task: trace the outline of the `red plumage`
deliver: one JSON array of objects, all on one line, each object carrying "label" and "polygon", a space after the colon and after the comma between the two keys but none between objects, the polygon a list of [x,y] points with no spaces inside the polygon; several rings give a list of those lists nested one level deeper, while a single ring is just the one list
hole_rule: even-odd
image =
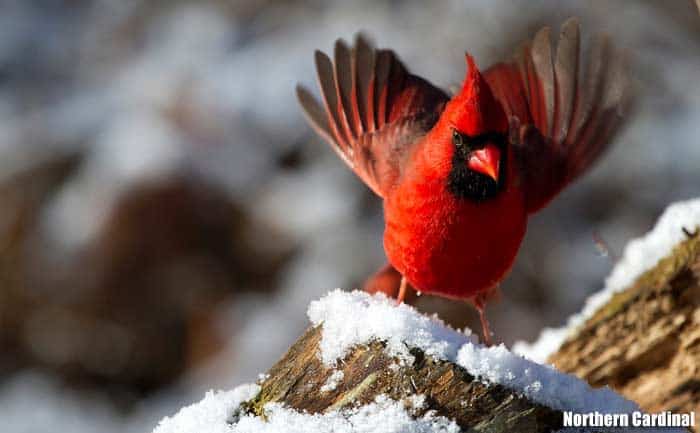
[{"label": "red plumage", "polygon": [[391,50],[375,50],[360,36],[351,50],[340,40],[336,44],[333,64],[323,53],[316,52],[316,62],[323,99],[323,108],[302,86],[297,88],[299,99],[312,126],[371,189],[384,199],[385,232],[384,245],[390,264],[365,285],[370,289],[396,293],[388,284],[399,274],[403,277],[401,289],[408,283],[419,291],[453,299],[471,299],[482,314],[485,336],[489,336],[483,313],[484,303],[511,268],[525,232],[528,215],[547,204],[561,189],[589,168],[607,146],[621,122],[627,87],[620,56],[612,56],[610,44],[603,38],[592,45],[585,74],[579,73],[579,32],[576,18],[564,23],[556,52],[552,54],[547,27],[539,32],[531,43],[525,44],[512,62],[500,63],[480,73],[472,57],[467,54],[468,71],[460,92],[452,97],[424,80],[409,73]]},{"label": "red plumage", "polygon": [[405,162],[405,174],[395,186],[386,192],[384,205],[386,228],[384,238],[384,246],[390,262],[417,288],[423,292],[458,299],[469,299],[494,287],[510,268],[525,231],[526,217],[523,194],[520,188],[516,166],[512,152],[508,152],[504,188],[490,200],[475,201],[458,197],[446,188],[456,149],[452,140],[452,130],[457,130],[472,137],[489,132],[507,133],[508,125],[505,114],[477,69],[471,57],[467,55],[469,71],[461,91],[448,103],[439,119],[429,132],[416,143],[416,149]]}]

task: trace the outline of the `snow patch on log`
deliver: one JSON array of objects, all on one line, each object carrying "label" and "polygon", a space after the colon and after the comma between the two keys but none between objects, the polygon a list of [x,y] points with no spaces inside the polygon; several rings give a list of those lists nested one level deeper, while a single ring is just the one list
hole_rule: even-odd
[{"label": "snow patch on log", "polygon": [[341,370],[336,370],[329,376],[325,384],[321,387],[320,392],[329,392],[335,390],[340,383],[341,383],[344,378],[344,372]]},{"label": "snow patch on log", "polygon": [[360,407],[331,411],[321,414],[308,414],[287,408],[278,403],[269,403],[264,407],[265,415],[264,419],[249,415],[236,415],[242,402],[254,397],[260,388],[255,385],[244,385],[229,392],[208,393],[202,401],[183,409],[173,417],[163,419],[153,433],[344,433],[459,433],[461,428],[455,423],[430,411],[418,417],[414,417],[416,410],[423,408],[424,399],[414,398],[404,403],[380,395],[374,402]]},{"label": "snow patch on log", "polygon": [[598,411],[602,413],[629,413],[638,409],[637,405],[608,388],[593,389],[586,383],[572,375],[562,373],[550,366],[537,364],[521,356],[508,351],[504,345],[486,347],[473,341],[470,330],[461,333],[448,327],[435,317],[427,317],[406,304],[396,305],[396,301],[379,294],[371,295],[361,291],[347,292],[335,290],[319,300],[311,303],[308,314],[313,324],[322,326],[322,339],[320,343],[320,358],[328,365],[333,365],[355,346],[379,340],[387,342],[386,349],[389,355],[398,357],[405,362],[412,362],[413,358],[409,352],[409,348],[418,348],[435,358],[455,363],[463,367],[473,376],[487,383],[502,385],[536,402],[556,410],[582,412]]},{"label": "snow patch on log", "polygon": [[254,384],[240,385],[231,391],[209,391],[201,401],[190,406],[185,407],[172,417],[165,417],[154,430],[153,433],[231,433],[231,427],[229,423],[231,416],[236,413],[242,403],[255,397],[260,392],[260,387]]},{"label": "snow patch on log", "polygon": [[413,418],[412,413],[415,408],[380,395],[374,402],[360,407],[340,410],[335,410],[321,414],[308,414],[289,409],[277,403],[270,403],[265,406],[265,413],[266,421],[259,418],[250,416],[242,417],[232,429],[233,433],[366,433],[374,432],[379,433],[457,433],[461,431],[457,424],[430,411],[417,418]]},{"label": "snow patch on log", "polygon": [[615,295],[628,287],[645,272],[652,268],[663,258],[670,254],[675,246],[687,238],[686,230],[691,233],[700,228],[700,198],[678,202],[669,205],[657,222],[653,229],[643,236],[632,240],[627,245],[621,258],[607,279],[604,288],[588,298],[581,312],[570,317],[564,327],[543,329],[538,339],[534,343],[519,342],[514,345],[514,350],[518,353],[538,362],[544,362],[549,355],[557,351],[569,335],[591,317]]},{"label": "snow patch on log", "polygon": [[360,291],[348,292],[336,289],[319,300],[311,302],[307,312],[309,318],[315,326],[322,325],[321,358],[326,365],[333,366],[355,346],[373,341],[386,341],[387,353],[403,362],[413,362],[413,357],[409,351],[411,347],[421,348],[426,354],[438,359],[449,360],[456,359],[457,352],[462,345],[476,339],[469,330],[460,332],[450,328],[436,316],[429,317],[419,313],[413,308],[405,304],[397,305],[396,301],[382,295],[372,296]]},{"label": "snow patch on log", "polygon": [[585,382],[572,375],[563,373],[547,365],[536,364],[507,350],[504,345],[487,347],[467,343],[460,350],[456,363],[464,368],[471,374],[483,381],[502,385],[517,392],[532,401],[557,410],[584,413],[597,411],[601,413],[630,413],[639,409],[638,405],[626,399],[607,387],[593,389]]}]

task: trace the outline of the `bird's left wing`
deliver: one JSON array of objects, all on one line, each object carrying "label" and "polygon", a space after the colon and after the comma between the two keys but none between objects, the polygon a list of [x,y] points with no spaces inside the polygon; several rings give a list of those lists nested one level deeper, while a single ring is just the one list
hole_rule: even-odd
[{"label": "bird's left wing", "polygon": [[324,138],[352,170],[377,194],[383,198],[398,181],[404,160],[418,140],[434,125],[449,98],[443,91],[417,76],[410,74],[392,50],[374,49],[362,36],[358,36],[354,47],[350,48],[341,40],[336,41],[333,62],[319,50],[315,54],[316,65],[322,96],[323,106],[303,87],[297,86],[297,95],[308,121],[318,134]]},{"label": "bird's left wing", "polygon": [[599,38],[593,42],[587,59],[583,62],[580,55],[580,38],[578,20],[572,17],[562,25],[559,41],[554,55],[550,46],[550,28],[541,29],[532,41],[523,45],[512,62],[496,64],[485,72],[485,78],[497,99],[501,102],[508,116],[516,120],[518,131],[512,131],[514,153],[520,166],[522,184],[528,211],[534,212],[540,209],[568,184],[587,170],[610,144],[614,135],[623,123],[624,113],[629,101],[629,87],[620,53],[614,51],[609,38]]}]

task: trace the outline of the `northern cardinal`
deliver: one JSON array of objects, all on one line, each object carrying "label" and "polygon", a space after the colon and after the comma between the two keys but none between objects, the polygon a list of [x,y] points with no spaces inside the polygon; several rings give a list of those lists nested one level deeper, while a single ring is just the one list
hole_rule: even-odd
[{"label": "northern cardinal", "polygon": [[543,207],[568,184],[585,172],[608,146],[622,122],[628,88],[622,60],[605,37],[593,41],[586,63],[581,61],[579,27],[576,17],[564,22],[554,55],[551,48],[549,27],[539,31],[531,42],[524,44],[512,61],[499,63],[480,73],[473,58],[466,53],[468,68],[461,90],[452,97],[422,78],[410,74],[392,50],[374,48],[360,35],[351,49],[341,39],[335,43],[334,62],[319,50],[314,54],[323,103],[319,104],[309,91],[298,85],[297,96],[312,127],[384,202],[384,247],[389,263],[374,276],[380,290],[398,294],[398,302],[403,301],[408,283],[421,292],[458,300],[471,300],[479,312],[485,341],[490,344],[490,333],[484,311],[485,305],[512,266],[526,230],[529,216]]}]

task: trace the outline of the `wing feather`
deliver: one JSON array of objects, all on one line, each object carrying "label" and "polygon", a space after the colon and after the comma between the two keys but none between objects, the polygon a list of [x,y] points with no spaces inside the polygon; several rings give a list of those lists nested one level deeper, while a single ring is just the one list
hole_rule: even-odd
[{"label": "wing feather", "polygon": [[377,108],[377,128],[382,128],[387,120],[387,113],[388,83],[393,54],[388,50],[380,50],[378,53],[378,63],[376,71],[377,76],[377,80],[375,88],[377,100],[376,104]]},{"label": "wing feather", "polygon": [[532,63],[534,67],[534,76],[538,78],[532,82],[539,92],[537,97],[539,102],[535,123],[539,130],[548,135],[551,133],[551,128],[555,106],[554,102],[555,84],[550,41],[550,27],[545,27],[536,34],[534,39],[531,51]]},{"label": "wing feather", "polygon": [[339,39],[335,44],[334,55],[335,62],[334,65],[334,74],[336,91],[338,96],[337,98],[339,103],[338,111],[348,142],[352,142],[357,138],[352,120],[351,95],[352,89],[352,78],[351,73],[352,69],[351,65],[350,52],[345,42]]},{"label": "wing feather", "polygon": [[298,99],[303,108],[303,111],[306,116],[308,121],[312,126],[314,130],[326,140],[335,142],[328,120],[325,110],[321,107],[313,96],[304,88],[298,85],[296,89]]},{"label": "wing feather", "polygon": [[355,60],[353,63],[356,69],[353,74],[355,87],[353,93],[356,98],[356,103],[358,120],[357,124],[360,128],[360,132],[364,132],[374,128],[373,115],[368,109],[373,106],[368,102],[373,100],[373,96],[370,95],[372,83],[374,67],[374,52],[362,37],[357,36],[355,46]]},{"label": "wing feather", "polygon": [[315,59],[318,80],[322,95],[325,107],[327,113],[330,113],[329,124],[337,145],[342,149],[348,146],[348,142],[343,131],[339,129],[340,121],[338,107],[337,95],[335,87],[335,81],[333,77],[333,66],[329,58],[322,52],[316,50]]},{"label": "wing feather", "polygon": [[577,18],[571,18],[562,25],[554,57],[551,50],[549,28],[544,28],[537,33],[532,43],[525,43],[511,63],[499,63],[486,71],[485,77],[507,114],[519,119],[520,133],[512,134],[520,139],[512,146],[521,167],[521,179],[526,197],[528,212],[535,212],[544,206],[565,186],[589,169],[609,146],[615,133],[621,128],[630,99],[624,57],[615,52],[608,37],[595,38],[582,68],[579,24]]},{"label": "wing feather", "polygon": [[554,110],[557,116],[554,122],[553,133],[552,135],[555,141],[559,143],[563,142],[567,135],[569,130],[577,97],[578,81],[578,73],[580,42],[580,36],[578,23],[574,20],[569,20],[563,25],[557,49],[556,58],[554,67],[557,80],[557,108]]},{"label": "wing feather", "polygon": [[445,93],[421,78],[410,74],[393,52],[389,50],[375,50],[366,39],[359,35],[351,49],[341,39],[334,45],[334,64],[324,53],[316,52],[316,65],[324,110],[307,89],[297,86],[297,96],[310,124],[373,191],[383,197],[398,181],[401,175],[401,167],[405,157],[422,136],[433,126],[449,98]]}]

